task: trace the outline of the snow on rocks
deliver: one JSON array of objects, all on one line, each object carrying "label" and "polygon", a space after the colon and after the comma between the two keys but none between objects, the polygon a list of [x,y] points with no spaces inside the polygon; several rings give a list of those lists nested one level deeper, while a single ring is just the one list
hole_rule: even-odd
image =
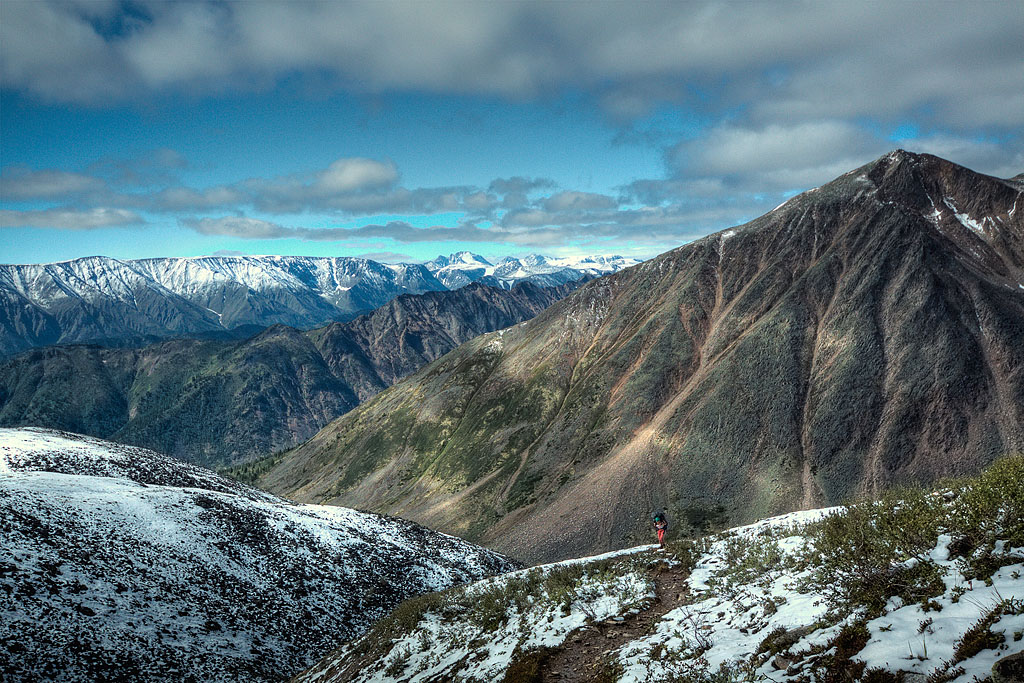
[{"label": "snow on rocks", "polygon": [[493,264],[482,257],[467,251],[463,251],[447,256],[440,256],[424,265],[441,281],[452,290],[480,280],[490,285],[508,289],[520,281],[529,280],[543,286],[552,286],[579,279],[586,276],[595,277],[616,272],[641,262],[637,259],[613,255],[554,257],[532,254],[519,258],[508,256]]},{"label": "snow on rocks", "polygon": [[956,218],[962,225],[981,237],[987,238],[986,228],[978,221],[974,219],[967,214],[959,211],[950,198],[946,197],[943,200],[946,206],[951,209]]},{"label": "snow on rocks", "polygon": [[460,540],[400,520],[334,507],[294,504],[156,453],[58,432],[30,429],[0,431],[0,637],[5,680],[229,680],[282,681],[318,660],[339,643],[357,636],[405,598],[515,568],[500,556]]}]

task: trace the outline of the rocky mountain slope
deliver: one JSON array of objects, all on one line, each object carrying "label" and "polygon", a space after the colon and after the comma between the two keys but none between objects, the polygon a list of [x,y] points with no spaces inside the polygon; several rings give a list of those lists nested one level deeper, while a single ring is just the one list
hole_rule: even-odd
[{"label": "rocky mountain slope", "polygon": [[340,508],[296,505],[156,453],[64,433],[2,429],[0,435],[0,665],[4,680],[282,681],[324,656],[334,645],[359,635],[403,599],[513,568],[499,555],[403,521]]},{"label": "rocky mountain slope", "polygon": [[494,681],[660,683],[850,682],[873,683],[1020,681],[1024,666],[1024,460],[1002,462],[977,479],[959,483],[939,497],[918,492],[858,506],[792,513],[693,541],[673,543],[660,552],[648,546],[519,571],[407,602],[357,642],[347,644],[295,679],[300,683],[359,683],[373,681]]},{"label": "rocky mountain slope", "polygon": [[374,312],[351,321],[306,332],[276,325],[245,341],[173,340],[138,349],[115,349],[92,346],[53,347],[26,352],[0,363],[0,426],[38,426],[62,429],[144,446],[209,465],[243,462],[304,441],[332,420],[403,377],[477,335],[515,324],[532,317],[579,285],[576,281],[557,288],[543,288],[525,282],[508,291],[476,284],[456,291],[399,296]]},{"label": "rocky mountain slope", "polygon": [[593,281],[524,325],[475,339],[323,429],[264,476],[261,485],[299,500],[344,504],[393,513],[489,545],[529,562],[576,556],[628,545],[645,535],[649,511],[664,506],[682,524],[740,523],[782,512],[834,503],[906,482],[923,482],[981,468],[1000,454],[1024,448],[1024,185],[979,174],[932,156],[897,151],[791,200],[763,217],[684,246],[630,269]]},{"label": "rocky mountain slope", "polygon": [[618,257],[591,257],[580,259],[548,259],[534,255],[521,260],[508,258],[495,267],[466,251],[425,264],[383,264],[362,258],[273,256],[217,256],[131,260],[91,257],[58,263],[33,265],[0,265],[0,357],[33,347],[86,342],[114,346],[138,345],[162,339],[182,337],[245,337],[276,323],[307,329],[351,318],[377,308],[401,294],[456,289],[486,276],[485,284],[507,289],[524,279],[546,287],[611,272],[635,261]]}]

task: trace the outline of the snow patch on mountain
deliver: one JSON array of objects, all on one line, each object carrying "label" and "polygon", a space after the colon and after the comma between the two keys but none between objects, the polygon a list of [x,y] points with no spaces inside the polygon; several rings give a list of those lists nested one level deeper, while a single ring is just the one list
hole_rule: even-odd
[{"label": "snow patch on mountain", "polygon": [[958,211],[950,198],[945,197],[944,202],[952,211],[957,220],[965,227],[971,230],[976,234],[983,238],[987,237],[985,228],[982,224],[965,213]]}]

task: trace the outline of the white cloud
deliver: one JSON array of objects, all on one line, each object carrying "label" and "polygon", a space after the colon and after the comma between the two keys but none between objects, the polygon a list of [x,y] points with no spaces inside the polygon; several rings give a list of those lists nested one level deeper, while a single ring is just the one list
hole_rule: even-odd
[{"label": "white cloud", "polygon": [[690,159],[690,168],[695,172],[707,175],[724,175],[780,168],[784,169],[813,167],[857,154],[863,154],[866,147],[874,143],[873,136],[856,126],[844,121],[827,120],[791,124],[773,124],[758,128],[723,125],[713,129],[701,139],[677,147],[675,152],[677,164]]},{"label": "white cloud", "polygon": [[[892,148],[892,144],[851,123],[838,120],[823,120],[790,124],[774,124],[758,127],[724,124],[713,128],[704,136],[681,143],[670,150],[668,160],[679,189],[717,188],[723,195],[738,191],[760,193],[807,189],[821,184],[879,156]],[[643,190],[642,186],[634,184],[634,191]]]},{"label": "white cloud", "polygon": [[[413,1],[350,3],[301,2],[139,2],[142,12],[128,13],[117,3],[74,5],[53,0],[6,3],[0,29],[0,84],[52,100],[97,103],[146,97],[169,90],[212,92],[266,90],[282,79],[311,74],[325,87],[361,93],[400,92],[495,95],[519,100],[568,90],[593,93],[617,118],[641,117],[662,101],[714,111],[741,105],[756,125],[846,117],[890,118],[926,110],[937,126],[998,126],[1017,130],[1024,117],[1024,5],[1018,2],[965,2],[934,12],[918,3],[796,2],[752,3],[604,2],[600,3]],[[127,29],[101,35],[93,25],[130,23]]]},{"label": "white cloud", "polygon": [[343,158],[335,161],[326,169],[320,173],[315,185],[316,189],[325,194],[341,194],[372,189],[378,189],[392,186],[398,179],[398,173],[395,164],[389,161],[384,162],[363,158]]},{"label": "white cloud", "polygon": [[544,200],[544,208],[548,211],[583,211],[615,208],[618,204],[615,199],[607,195],[575,191],[565,191],[553,195]]},{"label": "white cloud", "polygon": [[110,208],[95,208],[82,210],[61,208],[29,211],[7,210],[0,210],[0,227],[8,228],[19,227],[30,227],[72,230],[88,230],[109,227],[119,227],[144,224],[145,220],[136,213],[124,209]]},{"label": "white cloud", "polygon": [[95,192],[103,189],[105,185],[102,180],[93,176],[56,170],[44,170],[34,171],[26,169],[8,169],[0,178],[0,199],[7,201],[17,201],[39,199],[64,198],[87,192]]},{"label": "white cloud", "polygon": [[228,216],[230,217],[214,218],[190,219],[183,221],[184,225],[204,235],[216,235],[238,237],[249,239],[279,238],[292,236],[295,230],[294,228],[287,228],[278,224],[258,219],[238,216]]}]

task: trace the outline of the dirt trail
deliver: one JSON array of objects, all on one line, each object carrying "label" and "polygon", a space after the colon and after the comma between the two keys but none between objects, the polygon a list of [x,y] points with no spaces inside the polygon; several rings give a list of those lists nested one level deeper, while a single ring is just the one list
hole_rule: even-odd
[{"label": "dirt trail", "polygon": [[564,644],[551,653],[542,666],[540,680],[544,682],[589,682],[596,679],[608,654],[630,641],[648,635],[663,615],[682,604],[687,596],[686,580],[689,574],[678,568],[672,568],[665,564],[659,564],[651,570],[655,586],[655,598],[648,608],[635,615],[625,617],[623,621],[607,621],[590,624],[570,634]]}]

